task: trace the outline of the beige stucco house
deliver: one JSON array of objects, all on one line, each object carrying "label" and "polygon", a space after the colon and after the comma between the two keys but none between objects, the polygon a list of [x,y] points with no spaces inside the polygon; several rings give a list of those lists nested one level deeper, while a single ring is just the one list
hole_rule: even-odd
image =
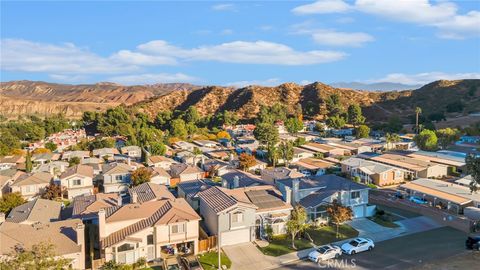
[{"label": "beige stucco house", "polygon": [[60,179],[61,187],[64,192],[66,192],[66,197],[70,200],[77,196],[84,195],[93,195],[93,178],[94,176],[93,167],[85,165],[76,165],[71,167],[61,174]]},{"label": "beige stucco house", "polygon": [[52,181],[53,177],[50,173],[42,172],[35,173],[30,173],[24,174],[18,177],[10,186],[10,192],[18,192],[26,199],[30,199],[44,193],[45,189]]}]

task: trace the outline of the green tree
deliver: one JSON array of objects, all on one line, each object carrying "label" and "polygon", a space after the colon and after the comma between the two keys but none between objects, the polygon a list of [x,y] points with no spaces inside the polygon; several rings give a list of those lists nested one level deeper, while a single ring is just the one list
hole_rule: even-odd
[{"label": "green tree", "polygon": [[472,180],[469,186],[471,191],[476,193],[480,184],[480,157],[476,157],[475,154],[468,154],[465,159],[467,171],[471,176]]},{"label": "green tree", "polygon": [[416,119],[415,130],[415,131],[418,135],[420,131],[419,122],[419,116],[422,112],[422,109],[420,107],[416,107],[415,110]]},{"label": "green tree", "polygon": [[152,176],[152,172],[150,169],[143,167],[141,167],[133,171],[131,176],[132,184],[133,186],[137,186],[143,183],[150,182]]},{"label": "green tree", "polygon": [[356,137],[359,138],[367,138],[369,137],[370,129],[367,125],[361,125],[357,127],[356,132]]},{"label": "green tree", "polygon": [[29,173],[31,172],[33,168],[33,164],[31,159],[31,155],[30,151],[27,151],[25,165],[25,170],[28,174]]},{"label": "green tree", "polygon": [[303,122],[297,117],[291,117],[286,120],[285,125],[286,128],[289,133],[296,134],[303,129]]},{"label": "green tree", "polygon": [[414,140],[417,145],[421,150],[432,151],[437,149],[437,145],[438,139],[434,131],[426,129],[425,128],[422,132],[414,137]]},{"label": "green tree", "polygon": [[391,147],[391,144],[394,143],[400,142],[401,140],[400,136],[398,134],[394,133],[388,133],[386,134],[386,138],[387,146],[386,147],[388,151]]},{"label": "green tree", "polygon": [[236,124],[238,121],[238,116],[233,112],[226,110],[224,111],[218,115],[217,121],[219,126],[223,126],[224,125],[228,126],[232,126]]},{"label": "green tree", "polygon": [[39,269],[46,270],[63,269],[67,269],[72,260],[61,257],[58,256],[54,245],[50,243],[41,242],[41,243],[32,245],[31,249],[24,249],[20,248],[16,249],[8,256],[6,256],[4,260],[0,261],[0,269],[9,270],[16,270],[23,269],[28,270]]},{"label": "green tree", "polygon": [[284,160],[287,167],[288,167],[289,163],[293,158],[294,154],[293,143],[289,141],[287,142],[283,142],[279,145],[278,150],[282,159]]},{"label": "green tree", "polygon": [[73,157],[68,160],[69,166],[70,167],[80,164],[80,158],[78,157]]},{"label": "green tree", "polygon": [[53,152],[54,151],[57,149],[57,145],[55,143],[51,142],[47,142],[46,144],[45,142],[45,148],[46,148]]},{"label": "green tree", "polygon": [[328,126],[335,129],[340,129],[344,127],[346,123],[346,121],[344,117],[338,115],[334,115],[327,118],[327,122],[326,120]]},{"label": "green tree", "polygon": [[162,111],[157,114],[157,115],[154,122],[157,129],[166,130],[170,129],[170,128],[169,124],[172,119],[173,114],[172,113],[171,111]]},{"label": "green tree", "polygon": [[267,144],[267,156],[269,161],[272,165],[275,168],[280,155],[280,153],[278,150],[278,149],[275,144]]},{"label": "green tree", "polygon": [[279,139],[279,135],[278,130],[273,124],[265,123],[259,123],[256,127],[254,131],[254,134],[255,138],[263,144],[268,145],[275,145],[278,143]]},{"label": "green tree", "polygon": [[327,207],[327,214],[329,218],[329,219],[336,227],[336,238],[340,237],[339,236],[339,226],[343,223],[353,218],[353,213],[351,208],[349,207],[342,206],[335,198],[332,203]]},{"label": "green tree", "polygon": [[181,119],[176,119],[171,122],[170,135],[174,137],[185,138],[186,138],[188,133],[186,127],[185,121]]},{"label": "green tree", "polygon": [[200,116],[197,109],[193,106],[189,106],[187,110],[184,115],[184,119],[186,123],[192,123],[196,124],[199,121],[200,117]]},{"label": "green tree", "polygon": [[20,146],[21,147],[19,138],[15,136],[9,131],[0,129],[0,156],[8,155],[15,149],[20,149]]},{"label": "green tree", "polygon": [[62,196],[62,190],[60,186],[55,184],[56,183],[50,183],[46,188],[44,194],[43,192],[42,197],[43,199],[52,200],[63,197]]},{"label": "green tree", "polygon": [[442,149],[446,149],[449,145],[458,140],[460,136],[460,132],[456,129],[448,128],[444,128],[446,129],[440,129],[436,131],[437,139],[438,137],[438,142]]},{"label": "green tree", "polygon": [[163,143],[159,142],[152,142],[150,145],[150,153],[153,155],[165,155],[167,149],[165,145]]},{"label": "green tree", "polygon": [[9,193],[5,194],[1,199],[0,197],[0,212],[5,213],[6,215],[14,208],[25,203],[26,201],[21,195],[21,194],[16,192],[14,193]]},{"label": "green tree", "polygon": [[295,239],[298,234],[304,231],[309,228],[309,225],[305,222],[307,222],[307,214],[304,208],[298,205],[297,204],[291,214],[291,218],[287,221],[286,226],[288,232],[291,236],[292,244],[292,249],[296,249],[295,243]]},{"label": "green tree", "polygon": [[390,132],[397,133],[401,131],[403,127],[403,125],[400,118],[398,116],[394,115],[395,116],[390,117],[386,126],[386,131]]},{"label": "green tree", "polygon": [[326,100],[326,105],[329,117],[330,116],[337,116],[341,114],[343,110],[341,103],[340,97],[337,93],[330,95]]},{"label": "green tree", "polygon": [[354,126],[355,127],[365,122],[365,118],[362,114],[362,112],[361,107],[357,104],[353,104],[348,107],[348,122]]}]

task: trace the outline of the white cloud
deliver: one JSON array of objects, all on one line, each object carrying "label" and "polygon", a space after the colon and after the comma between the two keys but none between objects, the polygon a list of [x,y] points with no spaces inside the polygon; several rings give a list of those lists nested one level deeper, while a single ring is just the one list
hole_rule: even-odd
[{"label": "white cloud", "polygon": [[66,73],[86,74],[93,73],[115,73],[133,71],[138,68],[133,65],[127,65],[114,59],[99,56],[91,52],[84,48],[80,48],[70,43],[66,43],[59,45],[55,45],[35,42],[19,39],[3,39],[0,41],[1,61],[1,69],[11,71],[42,72],[65,74]]},{"label": "white cloud", "polygon": [[280,79],[276,78],[269,78],[271,79],[261,80],[246,80],[233,82],[227,83],[224,85],[227,86],[240,87],[238,88],[245,87],[251,85],[271,86],[274,86],[280,84]]},{"label": "white cloud", "polygon": [[360,46],[375,39],[370,35],[362,32],[339,32],[332,30],[322,29],[315,30],[312,34],[313,40],[318,44],[334,46],[351,46],[355,47]]},{"label": "white cloud", "polygon": [[457,5],[453,2],[445,0],[432,2],[428,0],[404,0],[357,0],[354,4],[350,5],[341,0],[329,0],[325,1],[321,0],[310,4],[297,7],[291,11],[297,14],[318,14],[343,12],[349,10],[354,10],[386,18],[392,20],[429,26],[439,29],[439,37],[448,38],[461,38],[472,35],[480,35],[480,12],[473,10],[465,14],[459,14]]},{"label": "white cloud", "polygon": [[236,10],[236,6],[234,4],[228,3],[224,3],[226,4],[218,4],[211,6],[212,10],[219,11],[234,11]]},{"label": "white cloud", "polygon": [[292,9],[292,12],[299,15],[312,14],[319,14],[330,13],[345,12],[351,9],[350,5],[341,0],[321,0],[313,3],[300,6],[296,7],[297,8]]},{"label": "white cloud", "polygon": [[172,74],[168,73],[161,73],[153,74],[149,73],[147,74],[141,74],[118,76],[108,78],[108,81],[116,82],[117,83],[129,85],[138,84],[146,84],[163,83],[186,82],[192,82],[199,81],[198,78],[181,73],[176,73]]},{"label": "white cloud", "polygon": [[129,55],[137,54],[138,56],[133,63],[141,64],[141,59],[149,59],[149,57],[173,57],[187,61],[213,61],[229,63],[252,64],[296,65],[307,65],[331,62],[340,60],[346,57],[345,52],[316,50],[308,51],[297,51],[290,47],[282,44],[264,41],[249,42],[247,41],[236,41],[214,45],[209,45],[188,49],[174,46],[162,40],[156,40],[137,46],[137,51]]},{"label": "white cloud", "polygon": [[396,73],[388,74],[383,78],[370,80],[366,81],[370,83],[385,82],[401,83],[404,84],[413,85],[426,84],[434,81],[441,80],[449,80],[472,79],[480,79],[480,73],[455,73],[433,72],[426,72],[424,73],[412,74]]},{"label": "white cloud", "polygon": [[69,82],[70,83],[83,82],[88,79],[88,76],[82,75],[72,75],[54,74],[50,74],[49,77],[57,81]]}]

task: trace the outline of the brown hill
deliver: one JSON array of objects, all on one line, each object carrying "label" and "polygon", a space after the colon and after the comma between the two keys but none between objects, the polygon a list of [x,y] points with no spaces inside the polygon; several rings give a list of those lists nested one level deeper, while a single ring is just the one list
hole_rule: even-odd
[{"label": "brown hill", "polygon": [[80,117],[85,110],[104,110],[110,107],[122,104],[129,105],[161,95],[177,90],[188,91],[200,88],[194,85],[177,83],[167,84],[144,85],[132,86],[124,86],[112,83],[83,84],[79,85],[60,84],[32,81],[12,81],[10,82],[0,83],[0,114],[9,117],[13,117],[24,114],[50,115],[51,114],[62,113],[69,117]]}]

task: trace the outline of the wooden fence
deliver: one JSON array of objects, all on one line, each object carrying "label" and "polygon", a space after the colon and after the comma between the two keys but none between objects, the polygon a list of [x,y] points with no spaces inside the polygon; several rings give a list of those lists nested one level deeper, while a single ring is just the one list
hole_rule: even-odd
[{"label": "wooden fence", "polygon": [[211,249],[216,248],[217,242],[217,237],[215,236],[210,236],[206,238],[199,240],[198,245],[199,245],[198,250],[200,252],[208,251]]}]

